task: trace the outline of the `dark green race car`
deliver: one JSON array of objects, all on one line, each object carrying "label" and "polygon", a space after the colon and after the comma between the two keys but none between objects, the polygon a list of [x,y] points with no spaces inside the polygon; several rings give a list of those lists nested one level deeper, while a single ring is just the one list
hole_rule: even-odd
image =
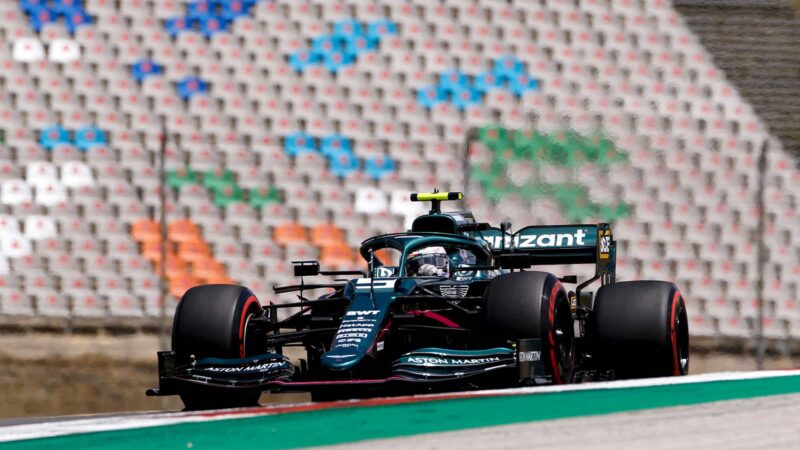
[{"label": "dark green race car", "polygon": [[[323,271],[316,261],[295,261],[295,272],[302,284],[275,288],[276,293],[299,292],[297,303],[262,305],[247,287],[232,285],[206,285],[194,287],[183,296],[175,313],[171,351],[159,352],[159,388],[148,390],[149,395],[180,395],[189,410],[254,405],[262,391],[310,391],[314,400],[428,392],[570,383],[612,379],[681,375],[688,372],[689,336],[685,303],[676,285],[662,281],[615,282],[615,244],[608,224],[584,225],[527,226],[512,234],[506,222],[499,229],[476,221],[470,212],[440,212],[441,201],[462,199],[461,193],[412,194],[411,201],[432,201],[432,211],[417,218],[408,232],[377,236],[363,241],[360,251],[366,262],[366,272]],[[530,270],[535,265],[594,264],[596,275],[579,283],[576,276]],[[357,276],[331,284],[305,284],[303,279],[317,275]],[[304,291],[328,287],[331,292],[316,299],[305,298]],[[289,347],[300,347],[303,357],[293,361],[283,353]],[[292,314],[279,320],[278,310],[290,309]],[[592,285],[600,285],[595,293],[586,289]]]}]

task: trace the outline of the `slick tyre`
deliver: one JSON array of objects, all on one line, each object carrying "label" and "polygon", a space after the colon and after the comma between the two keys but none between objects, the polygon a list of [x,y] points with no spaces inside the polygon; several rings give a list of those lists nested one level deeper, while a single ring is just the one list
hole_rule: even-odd
[{"label": "slick tyre", "polygon": [[[184,294],[177,307],[173,323],[172,346],[179,364],[185,364],[193,358],[198,359],[206,357],[231,358],[242,358],[247,356],[246,327],[250,318],[261,313],[262,309],[260,304],[253,293],[245,287],[233,285],[203,285],[191,288]],[[257,405],[260,392],[238,392],[225,389],[201,386],[194,388],[184,388],[178,392],[188,410],[228,408]]]},{"label": "slick tyre", "polygon": [[490,331],[510,340],[538,338],[542,340],[543,357],[547,374],[551,376],[553,384],[562,384],[571,382],[575,364],[575,342],[573,322],[570,305],[565,292],[557,278],[549,273],[531,271],[503,274],[491,281],[484,295],[486,305],[487,325]]},{"label": "slick tyre", "polygon": [[594,345],[597,362],[602,368],[615,370],[615,378],[632,378],[678,376],[687,374],[689,367],[689,338],[688,319],[685,304],[679,289],[672,283],[661,281],[632,281],[615,283],[601,287],[598,291],[594,304],[593,325],[595,336]]}]

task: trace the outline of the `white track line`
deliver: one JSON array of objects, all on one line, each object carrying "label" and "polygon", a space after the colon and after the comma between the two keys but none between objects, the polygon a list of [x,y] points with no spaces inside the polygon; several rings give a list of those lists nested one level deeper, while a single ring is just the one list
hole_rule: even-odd
[{"label": "white track line", "polygon": [[[211,416],[208,411],[194,412],[173,412],[77,419],[73,418],[62,421],[49,421],[45,423],[33,423],[0,427],[0,442],[4,442],[85,433],[170,425],[193,422],[203,422],[275,414],[262,408],[256,412],[248,413],[246,409],[236,409],[216,411]],[[571,385],[545,386],[464,392],[456,394],[467,397],[546,394],[551,393],[603,389],[621,389],[709,382],[742,380],[794,376],[800,375],[800,370],[783,370],[778,371],[744,372],[731,372],[649,379],[599,382]],[[418,397],[426,399],[435,400],[440,397],[452,397],[452,394],[429,394]],[[350,401],[337,402],[346,407]],[[282,409],[288,405],[279,405]]]}]

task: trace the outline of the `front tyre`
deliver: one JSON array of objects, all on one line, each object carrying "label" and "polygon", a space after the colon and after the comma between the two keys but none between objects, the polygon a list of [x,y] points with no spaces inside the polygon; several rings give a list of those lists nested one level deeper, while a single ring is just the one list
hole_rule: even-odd
[{"label": "front tyre", "polygon": [[510,340],[527,339],[541,339],[546,371],[554,384],[570,383],[574,372],[575,360],[575,342],[573,320],[569,301],[561,284],[555,276],[544,272],[530,271],[502,274],[491,281],[484,295],[486,305],[487,323],[490,330]]},{"label": "front tyre", "polygon": [[688,318],[684,300],[678,288],[672,283],[661,281],[630,281],[605,285],[598,290],[594,305],[593,324],[595,335],[594,347],[597,361],[602,368],[614,370],[616,378],[632,378],[659,377],[687,375],[689,367],[689,339]]},{"label": "front tyre", "polygon": [[[177,307],[173,323],[172,346],[179,364],[184,364],[192,360],[208,357],[229,358],[244,358],[252,343],[246,343],[246,329],[248,320],[262,313],[261,306],[253,292],[243,286],[229,285],[202,285],[191,288],[184,294]],[[226,389],[201,386],[180,388],[179,394],[188,410],[226,408],[258,405],[260,392],[239,392]]]}]

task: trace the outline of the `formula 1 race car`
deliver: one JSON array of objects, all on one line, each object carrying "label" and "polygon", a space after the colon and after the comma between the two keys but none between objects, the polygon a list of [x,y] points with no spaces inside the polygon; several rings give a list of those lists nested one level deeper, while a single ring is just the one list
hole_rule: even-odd
[{"label": "formula 1 race car", "polygon": [[[274,288],[276,293],[298,292],[298,302],[262,305],[247,287],[232,285],[201,285],[188,290],[177,305],[172,334],[172,351],[158,352],[159,388],[148,390],[148,395],[179,395],[189,410],[256,405],[261,392],[308,391],[315,400],[581,382],[612,379],[684,375],[688,372],[689,336],[686,307],[678,287],[666,281],[615,282],[616,245],[608,224],[585,225],[527,226],[512,234],[508,222],[497,228],[476,221],[470,212],[440,212],[441,201],[462,199],[461,193],[411,194],[411,201],[432,201],[432,211],[415,219],[410,231],[368,238],[360,247],[367,272],[323,271],[315,260],[293,262],[301,284]],[[534,265],[595,264],[595,275],[579,284],[576,276],[529,270]],[[303,279],[317,275],[355,277],[330,283],[306,284]],[[331,292],[316,299],[305,298],[304,291],[325,288]],[[300,347],[301,357],[289,359],[290,347]],[[595,293],[585,290],[593,283],[601,284]],[[575,285],[574,291],[565,289],[564,284]],[[278,314],[287,308],[292,314]]]}]

